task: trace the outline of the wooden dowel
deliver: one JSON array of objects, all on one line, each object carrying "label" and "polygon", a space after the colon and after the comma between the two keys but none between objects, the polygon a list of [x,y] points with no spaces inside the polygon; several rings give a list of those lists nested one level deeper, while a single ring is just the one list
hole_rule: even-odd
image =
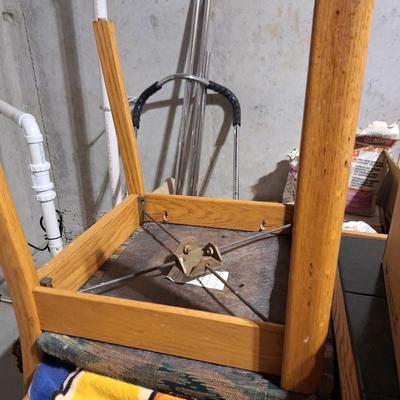
[{"label": "wooden dowel", "polygon": [[119,149],[124,170],[127,189],[129,194],[142,194],[144,190],[143,185],[143,180],[140,161],[135,132],[131,119],[121,63],[118,50],[114,26],[112,22],[103,20],[93,22],[94,30],[98,52],[110,104],[112,114],[117,136]]},{"label": "wooden dowel", "polygon": [[348,179],[362,87],[373,5],[374,0],[316,0],[315,4],[307,89],[303,124],[299,178],[295,209],[287,308],[281,385],[284,389],[305,393],[312,393],[317,389],[321,375],[325,341],[327,335],[344,211]]},{"label": "wooden dowel", "polygon": [[10,292],[16,317],[21,342],[23,365],[24,387],[27,389],[33,373],[41,358],[40,353],[36,345],[36,340],[40,336],[41,332],[39,320],[33,295],[33,290],[39,283],[34,263],[27,244],[22,228],[21,224],[17,216],[15,207],[10,194],[2,167],[0,167],[0,264],[7,282],[7,286]]}]

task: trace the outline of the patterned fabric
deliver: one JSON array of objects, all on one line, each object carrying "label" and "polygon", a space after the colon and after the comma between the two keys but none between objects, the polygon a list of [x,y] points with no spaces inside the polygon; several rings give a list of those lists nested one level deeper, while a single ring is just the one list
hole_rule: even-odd
[{"label": "patterned fabric", "polygon": [[333,386],[333,349],[330,343],[326,346],[325,368],[319,391],[316,395],[307,396],[286,392],[280,388],[277,378],[269,377],[253,372],[170,356],[163,354],[104,343],[51,333],[45,333],[38,339],[39,347],[46,353],[74,364],[83,369],[112,377],[127,382],[186,398],[194,398],[198,400],[230,400],[271,400],[330,399]]},{"label": "patterned fabric", "polygon": [[156,392],[152,390],[97,374],[79,369],[75,369],[69,364],[53,359],[49,359],[41,363],[35,372],[31,386],[28,392],[28,396],[30,400],[133,400],[173,400],[179,398]]}]

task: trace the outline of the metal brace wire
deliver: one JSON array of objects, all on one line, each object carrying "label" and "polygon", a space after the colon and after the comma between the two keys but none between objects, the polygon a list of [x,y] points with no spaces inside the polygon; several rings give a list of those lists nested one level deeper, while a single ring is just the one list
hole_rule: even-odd
[{"label": "metal brace wire", "polygon": [[[290,228],[292,224],[288,224],[275,228],[266,232],[261,232],[252,236],[224,245],[219,248],[222,255],[223,254],[232,251],[243,246],[245,246],[260,240],[266,239],[272,237],[274,233]],[[79,292],[87,292],[124,281],[158,270],[175,266],[175,261],[171,261],[157,266],[150,267],[138,272],[130,274],[83,289]],[[206,267],[206,269],[225,285],[229,290],[263,321],[267,321],[267,317],[261,313],[258,309],[241,296],[231,285],[216,272],[210,268]],[[144,215],[147,217],[179,244],[182,242],[178,239],[161,224],[147,213],[143,211]]]}]

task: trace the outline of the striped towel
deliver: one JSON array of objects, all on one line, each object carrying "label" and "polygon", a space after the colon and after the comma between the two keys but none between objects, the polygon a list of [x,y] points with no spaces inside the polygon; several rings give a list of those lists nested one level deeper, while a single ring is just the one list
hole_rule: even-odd
[{"label": "striped towel", "polygon": [[172,400],[179,398],[172,396],[156,392],[152,390],[80,369],[76,369],[57,360],[48,360],[44,363],[40,364],[36,371],[30,388],[28,394],[30,400]]}]

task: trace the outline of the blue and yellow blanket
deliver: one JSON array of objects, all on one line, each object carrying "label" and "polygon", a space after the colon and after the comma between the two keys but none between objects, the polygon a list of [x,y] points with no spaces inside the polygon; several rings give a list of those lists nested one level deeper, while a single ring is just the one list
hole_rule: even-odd
[{"label": "blue and yellow blanket", "polygon": [[177,398],[169,395],[156,392],[152,390],[97,374],[80,369],[75,369],[74,367],[55,359],[50,359],[39,365],[34,375],[33,380],[28,392],[28,396],[30,400],[172,400]]}]

